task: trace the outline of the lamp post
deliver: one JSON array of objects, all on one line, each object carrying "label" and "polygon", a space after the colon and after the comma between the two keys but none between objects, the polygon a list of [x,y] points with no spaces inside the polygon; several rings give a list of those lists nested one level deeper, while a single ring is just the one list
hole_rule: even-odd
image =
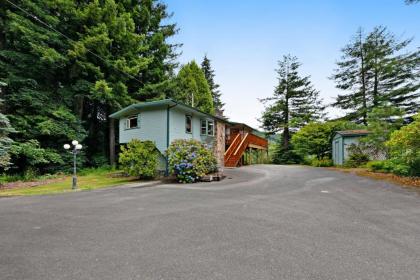
[{"label": "lamp post", "polygon": [[[82,149],[82,145],[77,142],[79,141],[76,140],[74,140],[70,143],[73,145],[73,149],[70,151],[73,155],[73,171],[72,186],[72,190],[77,189],[77,185],[76,166],[76,156],[78,152]],[[70,144],[64,144],[64,149],[66,150],[70,150],[71,146]]]}]

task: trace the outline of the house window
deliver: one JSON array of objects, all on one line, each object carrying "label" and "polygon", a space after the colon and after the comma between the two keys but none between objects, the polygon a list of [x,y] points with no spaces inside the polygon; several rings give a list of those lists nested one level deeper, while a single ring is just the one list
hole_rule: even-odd
[{"label": "house window", "polygon": [[214,135],[214,121],[212,120],[201,120],[201,135],[215,136]]},{"label": "house window", "polygon": [[192,133],[192,116],[190,115],[186,115],[185,118],[185,129],[186,133]]},{"label": "house window", "polygon": [[126,127],[127,129],[138,128],[139,126],[139,116],[137,115],[133,116],[132,116],[128,118],[127,117],[126,123]]},{"label": "house window", "polygon": [[207,135],[212,136],[214,135],[214,122],[212,121],[207,121]]},{"label": "house window", "polygon": [[207,133],[207,121],[205,120],[201,120],[201,135],[206,135]]}]

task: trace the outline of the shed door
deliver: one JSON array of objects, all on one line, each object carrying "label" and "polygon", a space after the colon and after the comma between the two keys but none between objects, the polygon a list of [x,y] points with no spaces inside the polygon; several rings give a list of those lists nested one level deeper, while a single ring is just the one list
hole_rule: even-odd
[{"label": "shed door", "polygon": [[337,139],[334,143],[334,163],[337,164],[341,164],[340,153],[339,145],[339,141]]}]

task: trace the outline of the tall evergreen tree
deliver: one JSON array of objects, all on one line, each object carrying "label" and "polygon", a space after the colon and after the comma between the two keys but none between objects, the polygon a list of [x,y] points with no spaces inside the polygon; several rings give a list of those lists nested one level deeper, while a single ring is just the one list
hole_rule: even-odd
[{"label": "tall evergreen tree", "polygon": [[284,153],[291,151],[289,142],[291,135],[291,131],[295,130],[301,127],[311,121],[317,120],[322,117],[324,107],[323,107],[319,98],[319,93],[311,84],[309,76],[302,77],[299,73],[299,68],[301,65],[296,57],[289,55],[285,55],[282,60],[278,62],[279,67],[276,71],[278,75],[278,84],[275,89],[274,96],[260,100],[267,105],[261,119],[262,126],[268,133],[275,133],[282,132],[280,147]]},{"label": "tall evergreen tree", "polygon": [[165,83],[171,76],[175,67],[176,45],[168,43],[168,39],[177,32],[176,25],[167,22],[170,16],[166,11],[166,6],[159,1],[151,0],[119,1],[77,1],[63,0],[57,1],[23,0],[12,4],[2,1],[0,12],[0,78],[8,84],[3,95],[6,113],[10,115],[10,121],[17,131],[13,136],[16,143],[23,143],[34,140],[42,146],[51,148],[62,155],[62,144],[74,138],[84,141],[86,155],[91,165],[106,163],[109,128],[114,127],[107,117],[110,113],[133,102],[156,97],[157,91],[145,95],[144,88]]},{"label": "tall evergreen tree", "polygon": [[[1,2],[0,17],[0,79],[7,84],[3,89],[1,97],[5,100],[4,111],[9,117],[11,124],[16,130],[12,137],[14,141],[14,163],[24,163],[28,155],[37,154],[39,158],[43,158],[44,152],[57,163],[63,153],[62,144],[70,139],[77,138],[82,141],[84,132],[80,122],[73,113],[71,96],[64,94],[62,78],[65,74],[66,66],[69,61],[66,55],[68,44],[60,35],[46,26],[47,25],[55,27],[61,24],[58,16],[54,14],[50,6],[45,1],[20,1],[19,4],[25,11],[14,5],[5,2]],[[25,170],[28,166],[22,164],[14,164],[14,166]],[[33,14],[37,18],[29,17],[27,13]],[[48,162],[42,161],[43,166],[47,166]],[[48,152],[41,148],[48,147]],[[24,150],[18,146],[25,146]],[[44,21],[46,25],[39,23]],[[40,142],[42,147],[38,147]]]},{"label": "tall evergreen tree", "polygon": [[175,80],[175,88],[174,93],[170,96],[176,100],[197,108],[207,113],[214,114],[214,108],[213,101],[210,89],[204,74],[202,70],[195,61],[193,61],[182,66]]},{"label": "tall evergreen tree", "polygon": [[201,67],[204,73],[206,79],[210,88],[211,93],[212,95],[215,112],[217,116],[223,117],[224,110],[223,108],[225,104],[223,102],[222,103],[220,90],[217,88],[221,87],[214,81],[215,74],[214,71],[211,66],[211,62],[209,58],[205,55],[202,62]]},{"label": "tall evergreen tree", "polygon": [[409,52],[403,52],[408,45],[410,44],[411,40],[406,40],[398,41],[394,35],[388,31],[385,27],[380,26],[375,28],[368,35],[364,35],[363,31],[359,29],[352,41],[342,49],[343,55],[341,61],[337,62],[337,68],[332,78],[336,83],[336,87],[345,91],[345,93],[338,96],[334,105],[339,108],[352,110],[348,113],[347,118],[367,124],[367,114],[373,108],[390,104],[404,110],[408,113],[415,113],[419,108],[420,87],[419,78],[419,51]]}]

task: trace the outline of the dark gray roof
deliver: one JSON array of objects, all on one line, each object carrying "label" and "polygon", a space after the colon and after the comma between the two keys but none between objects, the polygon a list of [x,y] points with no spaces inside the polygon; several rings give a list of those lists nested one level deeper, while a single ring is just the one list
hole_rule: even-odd
[{"label": "dark gray roof", "polygon": [[188,111],[194,111],[198,113],[218,120],[226,123],[230,123],[224,119],[204,112],[186,104],[176,101],[172,99],[165,99],[161,100],[144,102],[133,104],[122,109],[108,116],[111,118],[118,119],[122,117],[129,115],[141,109],[150,108],[156,108],[166,106],[178,106]]},{"label": "dark gray roof", "polygon": [[343,136],[362,136],[366,135],[370,133],[368,130],[360,129],[358,130],[351,130],[337,131],[336,134],[339,134]]}]

